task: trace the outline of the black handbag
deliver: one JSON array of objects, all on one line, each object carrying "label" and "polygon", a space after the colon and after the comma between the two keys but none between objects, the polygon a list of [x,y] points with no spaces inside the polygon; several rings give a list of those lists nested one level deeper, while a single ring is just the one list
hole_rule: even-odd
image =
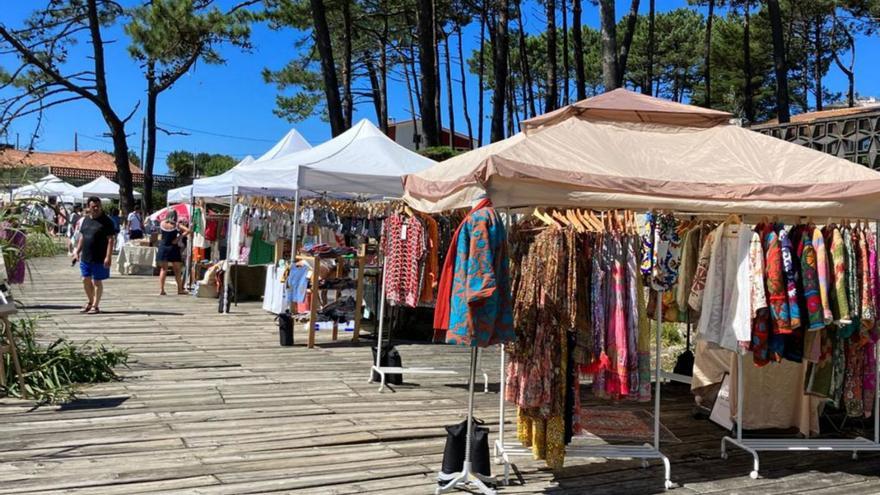
[{"label": "black handbag", "polygon": [[[443,456],[441,481],[462,471],[465,457],[465,453],[467,430],[466,420],[458,424],[446,426],[447,438]],[[489,451],[489,429],[483,425],[482,421],[474,418],[473,422],[470,459],[473,471],[483,477],[491,477],[491,461]]]},{"label": "black handbag", "polygon": [[277,315],[275,319],[278,322],[280,346],[294,346],[294,333],[293,335],[294,324],[292,315],[289,309]]},{"label": "black handbag", "polygon": [[[394,346],[387,344],[382,347],[382,351],[379,360],[380,367],[402,367],[402,361],[399,353]],[[402,374],[398,373],[385,373],[385,383],[393,385],[401,385],[403,382]],[[372,381],[377,382],[381,381],[381,378],[377,372],[373,370],[372,375]],[[372,362],[376,363],[376,355],[377,349],[374,345],[372,348]]]}]

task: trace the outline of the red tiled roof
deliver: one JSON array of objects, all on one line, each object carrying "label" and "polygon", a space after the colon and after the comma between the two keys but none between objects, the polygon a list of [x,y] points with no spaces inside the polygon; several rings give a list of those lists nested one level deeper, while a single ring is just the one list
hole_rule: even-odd
[{"label": "red tiled roof", "polygon": [[[59,167],[104,172],[113,173],[117,171],[113,155],[100,151],[76,151],[54,152],[43,152],[35,151],[31,152],[15,149],[2,149],[0,153],[0,167],[10,168],[27,167]],[[131,173],[142,174],[142,170],[134,164],[130,164]]]}]

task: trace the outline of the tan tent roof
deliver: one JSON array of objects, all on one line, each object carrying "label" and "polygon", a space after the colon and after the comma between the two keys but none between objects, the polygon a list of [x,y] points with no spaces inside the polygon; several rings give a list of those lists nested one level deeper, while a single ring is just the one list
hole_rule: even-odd
[{"label": "tan tent roof", "polygon": [[[842,159],[732,125],[721,124],[710,127],[697,127],[569,118],[459,156],[404,178],[405,200],[416,209],[431,212],[471,206],[476,198],[487,193],[497,207],[576,206],[601,208],[668,209],[680,211],[873,218],[880,216],[880,173]],[[618,100],[627,94],[640,101],[643,96],[616,91]]]},{"label": "tan tent roof", "polygon": [[578,117],[583,119],[649,123],[684,126],[705,127],[729,123],[734,116],[730,113],[678,103],[637,93],[621,88],[591,98],[585,99],[554,111],[523,121],[522,128],[527,134],[532,129],[555,124],[572,117]]}]

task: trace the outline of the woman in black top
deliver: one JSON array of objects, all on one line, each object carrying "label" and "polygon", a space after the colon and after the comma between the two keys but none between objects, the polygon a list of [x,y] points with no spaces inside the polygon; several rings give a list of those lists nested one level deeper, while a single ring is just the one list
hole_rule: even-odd
[{"label": "woman in black top", "polygon": [[178,290],[177,294],[185,294],[182,278],[182,254],[181,249],[182,239],[179,238],[189,234],[189,229],[185,226],[178,223],[176,211],[170,211],[162,222],[160,227],[157,259],[160,270],[159,278],[160,290],[160,295],[166,295],[165,288],[165,282],[167,274],[168,264],[170,263],[174,271],[174,275]]}]

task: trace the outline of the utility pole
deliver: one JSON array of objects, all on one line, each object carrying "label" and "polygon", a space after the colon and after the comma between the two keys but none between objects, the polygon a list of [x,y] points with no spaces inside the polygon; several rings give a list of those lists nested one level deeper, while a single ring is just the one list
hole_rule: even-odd
[{"label": "utility pole", "polygon": [[78,134],[76,131],[74,134],[74,151],[78,151]]}]

